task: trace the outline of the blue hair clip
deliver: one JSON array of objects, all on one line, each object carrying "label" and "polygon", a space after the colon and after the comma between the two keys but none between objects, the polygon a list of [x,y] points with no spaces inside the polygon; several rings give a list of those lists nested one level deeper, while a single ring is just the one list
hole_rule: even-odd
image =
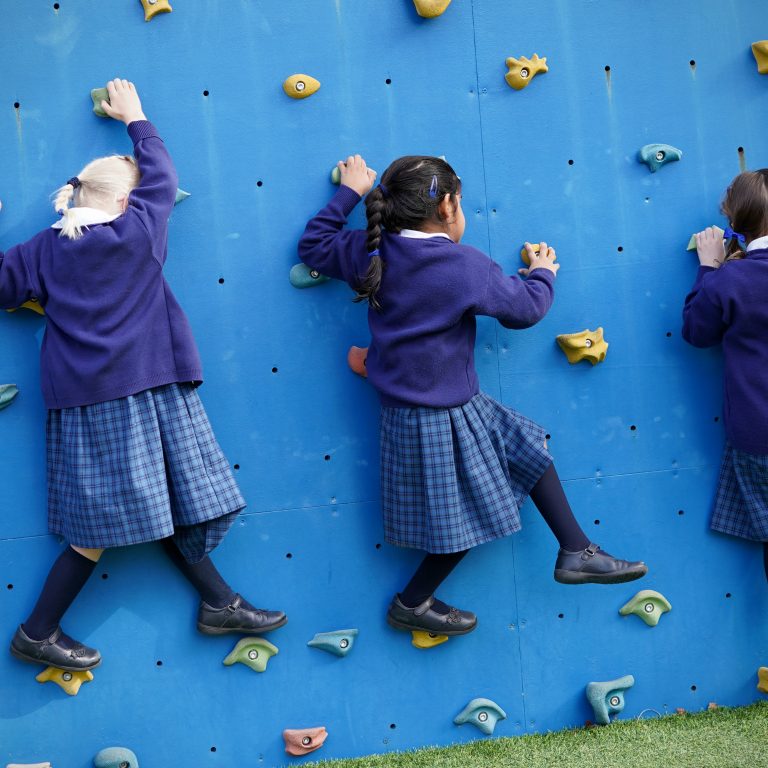
[{"label": "blue hair clip", "polygon": [[369,258],[372,258],[376,256],[380,256],[380,253],[378,248],[377,248],[368,253]]},{"label": "blue hair clip", "polygon": [[434,199],[437,195],[438,191],[438,183],[437,176],[433,175],[429,191],[429,197]]},{"label": "blue hair clip", "polygon": [[723,240],[730,240],[735,237],[742,246],[746,243],[746,239],[744,235],[736,232],[729,226],[727,226],[724,231],[723,236]]}]

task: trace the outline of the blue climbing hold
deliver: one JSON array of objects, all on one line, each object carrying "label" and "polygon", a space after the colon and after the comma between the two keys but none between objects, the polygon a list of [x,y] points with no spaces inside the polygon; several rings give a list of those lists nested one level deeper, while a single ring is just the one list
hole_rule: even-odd
[{"label": "blue climbing hold", "polygon": [[639,151],[638,157],[639,161],[648,165],[651,172],[655,172],[663,166],[671,162],[678,161],[682,158],[682,151],[670,145],[664,144],[649,144],[642,147]]},{"label": "blue climbing hold", "polygon": [[492,735],[498,721],[506,718],[506,713],[494,701],[484,698],[477,698],[470,701],[462,711],[454,720],[454,724],[461,725],[467,723],[473,724],[483,733],[487,735]]},{"label": "blue climbing hold", "polygon": [[328,281],[330,278],[320,274],[317,270],[313,270],[303,263],[299,263],[292,267],[289,276],[290,283],[293,287],[302,289],[306,288],[310,288]]},{"label": "blue climbing hold", "polygon": [[5,385],[0,385],[0,410],[8,407],[18,394],[19,391],[15,384],[7,384]]},{"label": "blue climbing hold", "polygon": [[134,752],[129,749],[122,747],[110,747],[100,751],[94,758],[94,764],[95,768],[138,768],[139,764],[138,760]]},{"label": "blue climbing hold", "polygon": [[192,194],[180,188],[178,188],[176,193],[174,205],[176,205],[180,203]]},{"label": "blue climbing hold", "polygon": [[358,629],[348,629],[322,633],[317,633],[314,638],[307,643],[308,646],[318,648],[340,657],[346,656],[354,645],[355,639],[358,634]]},{"label": "blue climbing hold", "polygon": [[625,703],[624,692],[632,687],[635,681],[633,675],[628,675],[614,680],[603,682],[590,682],[586,688],[586,695],[593,709],[596,723],[606,725],[610,723],[611,716],[624,710]]}]

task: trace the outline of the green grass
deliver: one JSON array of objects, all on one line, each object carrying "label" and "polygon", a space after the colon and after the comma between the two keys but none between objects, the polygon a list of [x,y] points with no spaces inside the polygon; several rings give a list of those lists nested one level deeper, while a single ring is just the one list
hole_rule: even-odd
[{"label": "green grass", "polygon": [[609,726],[556,732],[512,738],[489,739],[446,748],[428,749],[348,760],[322,761],[306,765],[331,768],[489,768],[768,768],[768,702],[760,702],[747,707],[723,708],[707,712],[616,722]]}]

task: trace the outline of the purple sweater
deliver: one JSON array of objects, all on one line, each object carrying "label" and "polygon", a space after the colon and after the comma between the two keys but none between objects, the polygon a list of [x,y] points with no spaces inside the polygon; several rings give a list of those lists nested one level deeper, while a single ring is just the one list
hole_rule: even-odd
[{"label": "purple sweater", "polygon": [[0,254],[0,308],[14,308],[36,296],[46,311],[47,321],[41,352],[41,383],[46,406],[50,409],[87,405],[130,395],[149,388],[174,382],[202,380],[202,367],[187,318],[174,297],[161,272],[167,255],[167,227],[177,188],[177,176],[171,160],[153,125],[147,121],[133,121],[128,127],[141,175],[140,185],[131,192],[127,211],[112,222],[90,226],[77,241],[59,235],[59,230],[48,228],[25,243]]},{"label": "purple sweater", "polygon": [[768,249],[757,249],[749,252],[746,258],[727,262],[721,268],[700,267],[692,290],[686,298],[683,313],[683,338],[695,347],[710,347],[722,342],[724,357],[724,424],[727,437],[735,448],[754,454],[768,454],[768,299]]},{"label": "purple sweater", "polygon": [[[536,269],[527,280],[504,275],[500,266],[477,249],[442,238],[412,239],[384,231],[379,249],[386,266],[378,296],[382,311],[369,310],[368,319],[372,338],[367,359],[368,378],[380,393],[382,405],[407,407],[418,406],[447,407],[465,404],[480,390],[474,365],[475,315],[495,316],[506,328],[525,328],[537,323],[546,313],[552,304],[554,275],[549,270]],[[342,185],[331,201],[308,224],[299,244],[300,259],[324,275],[347,281],[354,289],[364,277],[369,261],[364,230],[343,230],[348,215],[362,198],[351,189]]]}]

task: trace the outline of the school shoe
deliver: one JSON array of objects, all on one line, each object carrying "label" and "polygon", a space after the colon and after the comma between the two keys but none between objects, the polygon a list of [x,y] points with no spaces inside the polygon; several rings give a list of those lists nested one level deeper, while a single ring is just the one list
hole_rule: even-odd
[{"label": "school shoe", "polygon": [[98,650],[88,647],[63,634],[61,627],[57,627],[50,637],[41,641],[36,641],[27,636],[20,625],[11,642],[10,651],[12,655],[26,662],[43,664],[59,668],[66,671],[81,671],[93,669],[101,664],[101,657]]},{"label": "school shoe", "polygon": [[399,600],[399,595],[395,595],[389,607],[387,614],[387,622],[392,626],[398,629],[408,631],[423,631],[434,634],[449,635],[459,635],[469,633],[475,629],[477,622],[477,618],[474,613],[451,607],[447,614],[441,614],[433,609],[434,595],[415,608],[408,608]]},{"label": "school shoe", "polygon": [[242,606],[242,598],[238,593],[231,604],[219,609],[213,608],[202,600],[198,612],[197,628],[202,634],[215,635],[230,633],[251,634],[258,634],[270,631],[283,626],[287,621],[287,615],[280,611],[271,611],[260,609],[248,609]]},{"label": "school shoe", "polygon": [[598,545],[590,543],[588,547],[582,550],[573,552],[562,549],[559,550],[554,572],[554,579],[558,582],[566,584],[583,584],[588,583],[611,584],[629,582],[640,578],[647,574],[648,568],[642,561],[628,561],[615,558],[600,549]]}]

